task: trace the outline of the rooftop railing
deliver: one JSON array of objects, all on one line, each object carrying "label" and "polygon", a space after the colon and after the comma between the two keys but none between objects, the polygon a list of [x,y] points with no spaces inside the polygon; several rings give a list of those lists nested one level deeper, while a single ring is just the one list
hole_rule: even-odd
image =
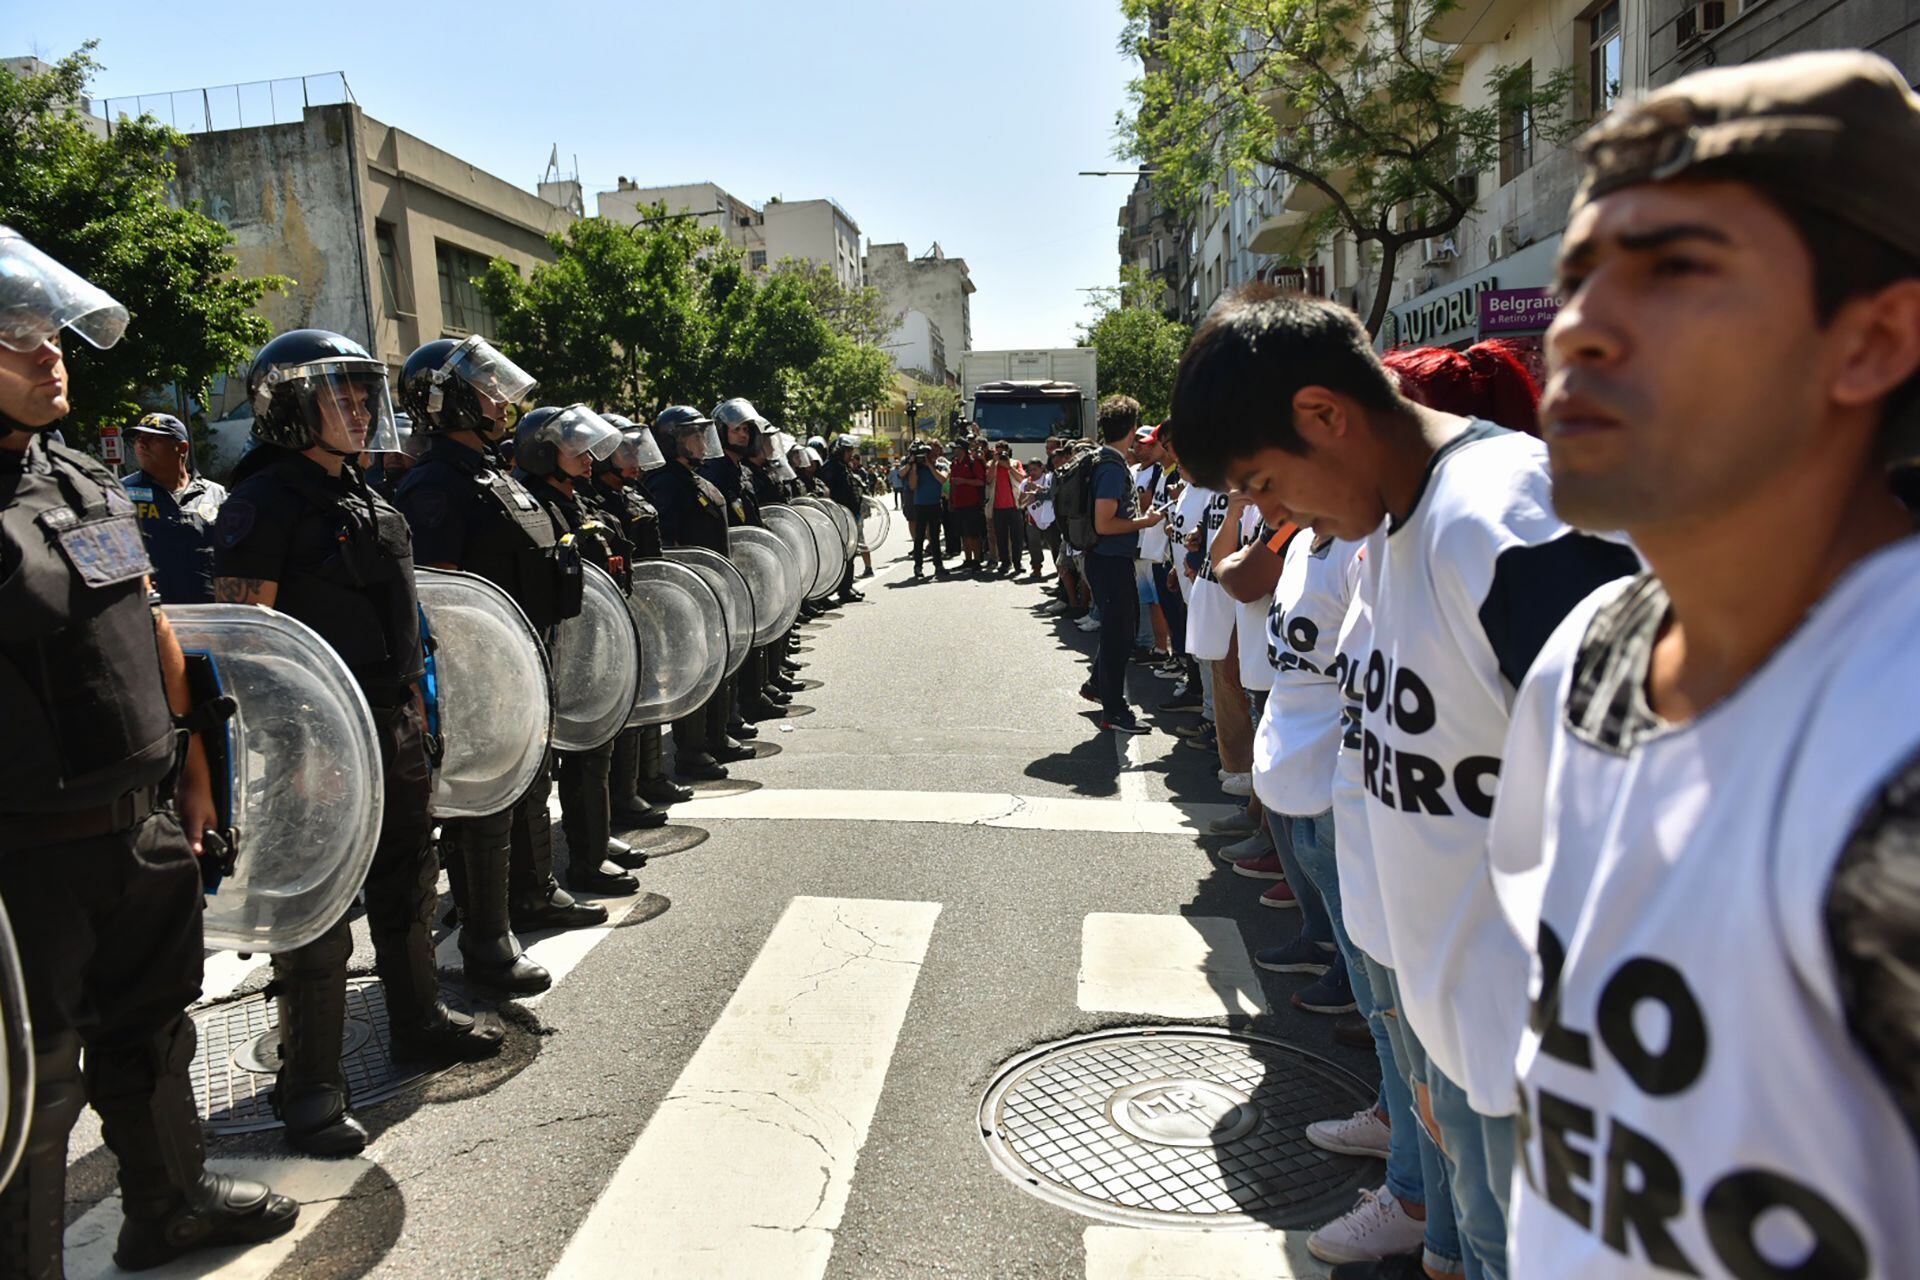
[{"label": "rooftop railing", "polygon": [[93,100],[91,110],[106,120],[109,132],[125,120],[148,116],[183,133],[192,134],[300,122],[308,106],[356,103],[343,71],[311,75]]}]

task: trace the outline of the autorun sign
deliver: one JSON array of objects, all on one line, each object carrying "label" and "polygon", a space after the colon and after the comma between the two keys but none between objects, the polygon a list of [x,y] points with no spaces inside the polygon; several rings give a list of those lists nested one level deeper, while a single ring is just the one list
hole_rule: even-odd
[{"label": "autorun sign", "polygon": [[1394,309],[1389,313],[1391,324],[1386,343],[1387,347],[1442,344],[1474,336],[1479,317],[1479,299],[1482,294],[1498,287],[1497,279],[1489,276],[1419,302]]}]

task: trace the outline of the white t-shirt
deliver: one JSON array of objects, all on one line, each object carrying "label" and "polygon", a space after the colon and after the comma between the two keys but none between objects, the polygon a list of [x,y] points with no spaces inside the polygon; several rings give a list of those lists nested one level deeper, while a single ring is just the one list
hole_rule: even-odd
[{"label": "white t-shirt", "polygon": [[[1145,493],[1145,498],[1136,504],[1143,515],[1164,499],[1167,482],[1167,472],[1165,468],[1152,465],[1143,465],[1133,469],[1135,488]],[[1162,522],[1141,530],[1139,534],[1138,559],[1154,563],[1163,563],[1168,555],[1169,543],[1166,525]]]},{"label": "white t-shirt", "polygon": [[[1274,669],[1268,657],[1264,637],[1266,615],[1270,606],[1270,597],[1248,602],[1235,602],[1235,627],[1239,640],[1237,655],[1242,687],[1249,692],[1265,692],[1273,686]],[[1238,545],[1241,550],[1258,541],[1264,542],[1272,536],[1272,531],[1265,526],[1255,508],[1249,507],[1241,514]]]},{"label": "white t-shirt", "polygon": [[1363,770],[1364,675],[1372,650],[1372,603],[1377,590],[1378,567],[1385,550],[1385,523],[1355,551],[1356,572],[1349,609],[1340,625],[1335,656],[1328,671],[1340,693],[1338,755],[1332,786],[1336,849],[1343,922],[1351,942],[1378,963],[1391,969],[1393,961],[1369,830]]},{"label": "white t-shirt", "polygon": [[[1196,529],[1201,530],[1202,552],[1199,567],[1192,583],[1182,583],[1188,589],[1187,604],[1186,650],[1193,658],[1203,661],[1224,660],[1233,642],[1237,604],[1216,581],[1206,549],[1225,522],[1229,496],[1190,485],[1180,501],[1176,516],[1181,538]],[[1184,541],[1180,542],[1177,559],[1185,556]]]},{"label": "white t-shirt", "polygon": [[1552,511],[1543,445],[1530,437],[1476,421],[1436,453],[1414,508],[1397,528],[1388,528],[1374,608],[1374,646],[1365,679],[1362,762],[1370,832],[1404,1012],[1437,1069],[1466,1092],[1473,1109],[1489,1117],[1510,1114],[1515,1105],[1510,1048],[1499,1040],[1502,1014],[1525,983],[1526,953],[1501,914],[1488,873],[1487,840],[1513,693],[1539,647],[1572,606],[1605,581],[1631,571],[1637,562],[1626,548],[1573,532]]},{"label": "white t-shirt", "polygon": [[1272,811],[1293,816],[1317,816],[1333,804],[1333,779],[1340,742],[1341,692],[1333,670],[1340,629],[1349,612],[1361,566],[1360,543],[1329,538],[1317,544],[1311,529],[1299,532],[1288,545],[1284,567],[1274,591],[1264,631],[1265,645],[1255,642],[1260,631],[1242,630],[1243,654],[1248,647],[1264,650],[1264,662],[1273,673],[1271,690],[1255,736],[1253,785],[1263,805]]},{"label": "white t-shirt", "polygon": [[[1907,998],[1872,980],[1843,982],[1838,939],[1862,898],[1891,918],[1911,913],[1913,837],[1899,822],[1861,821],[1893,778],[1920,781],[1920,538],[1910,538],[1854,567],[1746,683],[1690,722],[1670,726],[1645,709],[1646,659],[1668,603],[1648,578],[1603,588],[1572,614],[1545,648],[1518,696],[1492,836],[1493,873],[1502,904],[1535,947],[1532,1021],[1524,1000],[1509,1012],[1531,1133],[1520,1154],[1532,1176],[1515,1176],[1510,1243],[1512,1274],[1596,1277],[1913,1276],[1920,1253],[1920,1164],[1911,1109],[1893,1090],[1911,1082],[1912,1056],[1872,1034]],[[1869,949],[1882,973],[1911,965],[1911,919],[1902,942],[1870,930]],[[1890,895],[1854,878],[1878,868],[1898,880]]]},{"label": "white t-shirt", "polygon": [[1049,473],[1040,478],[1038,485],[1036,499],[1028,508],[1030,517],[1035,526],[1043,531],[1051,527],[1055,519],[1054,503],[1052,498],[1053,474]]}]

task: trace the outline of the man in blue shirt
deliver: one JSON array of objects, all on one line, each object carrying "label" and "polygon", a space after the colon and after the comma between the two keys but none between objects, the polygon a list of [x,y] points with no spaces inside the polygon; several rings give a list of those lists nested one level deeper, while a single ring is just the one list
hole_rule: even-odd
[{"label": "man in blue shirt", "polygon": [[1132,472],[1117,445],[1131,436],[1140,424],[1141,406],[1129,396],[1109,396],[1099,405],[1098,424],[1104,444],[1093,477],[1095,546],[1083,557],[1084,570],[1100,620],[1097,648],[1089,681],[1081,687],[1082,696],[1102,704],[1102,728],[1134,735],[1148,732],[1125,701],[1125,677],[1138,620],[1138,594],[1133,563],[1138,553],[1139,531],[1159,523],[1164,517],[1159,511],[1136,517],[1136,493]]},{"label": "man in blue shirt", "polygon": [[913,530],[914,578],[923,576],[924,552],[930,542],[936,577],[944,579],[949,575],[944,563],[940,533],[942,518],[943,477],[939,472],[934,455],[934,448],[929,442],[919,442],[912,447],[904,478],[905,492],[911,503],[911,519]]},{"label": "man in blue shirt", "polygon": [[149,413],[127,432],[139,469],[123,480],[154,567],[153,585],[164,602],[190,604],[213,602],[211,527],[226,496],[224,487],[194,473],[188,429],[177,417],[162,413]]}]

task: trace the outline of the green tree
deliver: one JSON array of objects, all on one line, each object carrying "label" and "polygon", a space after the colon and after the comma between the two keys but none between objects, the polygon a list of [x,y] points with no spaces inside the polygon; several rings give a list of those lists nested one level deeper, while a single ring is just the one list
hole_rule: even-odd
[{"label": "green tree", "polygon": [[1503,150],[1563,138],[1572,74],[1561,70],[1536,82],[1521,68],[1502,66],[1489,73],[1489,105],[1470,108],[1459,102],[1456,52],[1427,35],[1435,22],[1461,7],[1461,0],[1123,0],[1123,50],[1141,59],[1146,72],[1131,85],[1132,111],[1121,119],[1124,153],[1152,167],[1154,185],[1188,217],[1210,200],[1225,205],[1233,187],[1282,173],[1311,192],[1294,231],[1294,256],[1309,252],[1342,230],[1378,261],[1374,293],[1366,312],[1368,329],[1376,332],[1387,312],[1400,252],[1413,242],[1453,231],[1476,205],[1478,184],[1466,179],[1497,163]]},{"label": "green tree", "polygon": [[1099,387],[1102,395],[1125,394],[1140,402],[1145,420],[1156,423],[1168,416],[1177,367],[1190,336],[1188,327],[1163,315],[1152,304],[1159,287],[1136,274],[1126,277],[1121,286],[1094,295],[1095,318],[1081,326],[1080,344],[1097,350]]},{"label": "green tree", "polygon": [[722,247],[719,233],[687,219],[668,219],[663,206],[654,206],[645,224],[629,227],[603,219],[581,219],[548,240],[557,259],[522,277],[512,264],[496,258],[476,283],[496,319],[501,347],[542,383],[538,397],[547,403],[586,402],[596,407],[643,417],[670,403],[698,401],[705,391],[714,323],[706,303],[708,275],[718,269],[711,259]]},{"label": "green tree", "polygon": [[99,69],[90,42],[41,75],[18,76],[0,68],[0,223],[11,226],[44,251],[111,294],[129,309],[127,336],[106,352],[80,341],[67,342],[73,412],[63,425],[70,438],[89,443],[101,423],[127,422],[171,384],[203,403],[212,378],[240,368],[272,334],[255,307],[266,292],[286,287],[281,277],[237,277],[232,234],[202,211],[169,203],[175,152],[189,140],[148,117],[116,122],[110,139],[93,133],[78,110],[89,80]]},{"label": "green tree", "polygon": [[845,429],[857,414],[880,406],[893,389],[895,372],[891,359],[879,348],[835,335],[824,355],[805,370],[799,382],[793,406],[800,420],[827,433]]}]

